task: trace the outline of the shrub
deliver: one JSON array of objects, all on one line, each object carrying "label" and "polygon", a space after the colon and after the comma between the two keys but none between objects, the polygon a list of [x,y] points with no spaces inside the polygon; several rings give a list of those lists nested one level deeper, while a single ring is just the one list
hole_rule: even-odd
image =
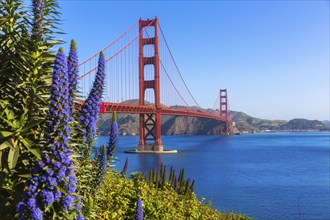
[{"label": "shrub", "polygon": [[90,219],[134,219],[136,212],[136,204],[137,198],[141,198],[143,205],[144,219],[156,220],[159,219],[163,220],[170,219],[203,219],[207,220],[228,219],[250,219],[243,215],[236,215],[232,213],[228,214],[222,214],[216,210],[210,207],[209,203],[203,203],[203,200],[198,200],[195,194],[192,192],[188,195],[180,195],[168,184],[161,189],[150,185],[146,181],[141,178],[130,180],[113,170],[109,170],[106,174],[100,190],[97,194],[97,201],[99,208],[95,212],[97,216]]}]

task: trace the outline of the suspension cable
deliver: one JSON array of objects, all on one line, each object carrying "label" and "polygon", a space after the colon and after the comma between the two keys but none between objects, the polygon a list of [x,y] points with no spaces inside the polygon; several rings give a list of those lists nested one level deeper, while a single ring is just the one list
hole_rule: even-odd
[{"label": "suspension cable", "polygon": [[[160,58],[159,57],[159,62],[160,60],[161,65],[170,81],[174,88],[185,104],[189,107],[190,107],[190,106],[182,96],[179,92],[175,85],[174,84],[166,69],[165,68],[165,67],[162,62]],[[150,39],[150,37],[148,31],[146,31],[146,33]],[[155,49],[155,45],[153,44],[154,49]]]},{"label": "suspension cable", "polygon": [[178,67],[176,61],[175,61],[171,51],[165,37],[160,24],[159,25],[159,26],[161,33],[163,37],[168,50],[174,63],[177,70],[181,78],[181,79],[183,82],[190,95],[194,101],[196,105],[200,108],[201,108],[200,106],[195,99],[189,89],[186,84]]},{"label": "suspension cable", "polygon": [[[122,38],[137,25],[138,21],[135,23],[129,28],[120,36],[112,42],[107,46],[100,51],[104,51],[110,47]],[[78,65],[79,66],[83,65],[84,64],[94,58],[99,55],[99,52],[95,54],[83,62]]]},{"label": "suspension cable", "polygon": [[[109,61],[122,52],[128,47],[136,40],[137,40],[139,36],[143,34],[143,30],[142,32],[135,36],[136,37],[132,40],[122,48],[118,51],[112,56],[105,61],[106,62],[108,62]],[[91,73],[97,69],[97,66],[95,67],[86,73],[81,76],[80,76],[76,79],[80,79]],[[149,27],[152,23],[152,20],[151,22],[145,27]],[[95,55],[92,58],[99,54],[99,53]],[[115,39],[117,40],[120,38]],[[134,27],[136,25],[135,23]],[[90,57],[89,61],[91,59]]]}]

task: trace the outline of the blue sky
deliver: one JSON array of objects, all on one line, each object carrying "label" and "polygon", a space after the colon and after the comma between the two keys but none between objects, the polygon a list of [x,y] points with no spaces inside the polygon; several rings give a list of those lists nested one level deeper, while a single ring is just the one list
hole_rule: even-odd
[{"label": "blue sky", "polygon": [[[61,37],[68,43],[72,37],[77,41],[80,61],[84,60],[106,46],[121,34],[141,17],[145,19],[157,16],[182,74],[193,94],[202,107],[212,107],[220,87],[227,88],[231,110],[242,111],[253,116],[268,119],[286,119],[301,118],[325,120],[329,120],[329,1],[81,1],[60,1],[63,23],[60,28],[67,34]],[[67,44],[63,46],[68,50]]]}]

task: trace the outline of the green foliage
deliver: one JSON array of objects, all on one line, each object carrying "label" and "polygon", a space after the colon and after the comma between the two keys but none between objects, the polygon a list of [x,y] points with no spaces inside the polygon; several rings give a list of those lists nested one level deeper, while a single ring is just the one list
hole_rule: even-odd
[{"label": "green foliage", "polygon": [[[169,184],[165,184],[162,188],[156,188],[140,178],[134,178],[133,180],[129,180],[113,170],[111,170],[104,176],[104,181],[97,195],[98,210],[96,210],[97,216],[92,217],[89,219],[134,219],[135,211],[135,204],[138,198],[142,199],[143,203],[144,219],[156,220],[159,219],[163,220],[170,219],[206,219],[204,220],[231,219],[235,220],[242,219],[250,219],[243,215],[236,215],[232,213],[226,214],[222,214],[216,210],[210,207],[209,203],[203,203],[204,199],[198,200],[193,192],[183,195],[178,194]],[[136,176],[141,176],[140,174]]]},{"label": "green foliage", "polygon": [[82,165],[79,160],[75,160],[75,174],[77,178],[77,189],[76,191],[82,199],[82,211],[85,217],[96,215],[95,214],[94,210],[96,209],[98,204],[94,202],[95,198],[93,195],[95,195],[97,190],[97,181],[96,177],[98,176],[97,164],[97,160],[90,160],[88,164],[83,166]]},{"label": "green foliage", "polygon": [[57,8],[56,2],[52,0],[47,0],[44,8],[43,25],[37,36],[33,34],[32,27],[35,22],[33,16],[23,4],[22,0],[1,0],[0,5],[0,107],[0,185],[0,207],[6,206],[6,209],[0,208],[0,216],[13,216],[11,213],[15,212],[15,205],[20,198],[23,190],[25,180],[30,177],[30,170],[33,166],[36,159],[40,158],[40,148],[44,143],[44,132],[46,128],[45,120],[47,113],[52,67],[54,56],[52,49],[59,41],[55,40],[53,36],[56,31],[56,25],[58,21],[56,8]]},{"label": "green foliage", "polygon": [[125,176],[128,168],[128,158],[126,158],[125,163],[123,169],[120,173],[120,174]]},{"label": "green foliage", "polygon": [[169,186],[173,188],[173,190],[182,195],[187,195],[192,194],[190,193],[194,191],[194,187],[195,181],[193,180],[190,184],[190,179],[185,180],[184,177],[184,169],[181,169],[178,177],[176,176],[176,172],[171,166],[170,171],[167,181],[167,175],[166,166],[162,164],[161,163],[160,170],[161,171],[157,171],[154,167],[149,170],[149,176],[145,176],[145,181],[147,181],[150,185],[155,187],[156,188],[164,188],[165,186]]}]

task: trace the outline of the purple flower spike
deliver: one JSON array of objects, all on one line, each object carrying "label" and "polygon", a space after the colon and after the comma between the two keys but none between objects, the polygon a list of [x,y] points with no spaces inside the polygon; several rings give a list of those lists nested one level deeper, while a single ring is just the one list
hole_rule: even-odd
[{"label": "purple flower spike", "polygon": [[142,220],[144,219],[143,212],[142,201],[139,197],[137,201],[136,211],[135,220]]},{"label": "purple flower spike", "polygon": [[36,39],[42,40],[42,34],[44,31],[44,26],[45,20],[44,22],[45,8],[45,4],[44,0],[33,0],[33,4],[32,2],[33,8],[33,14],[34,18],[33,21],[33,25],[32,34],[35,42],[37,42]]},{"label": "purple flower spike", "polygon": [[116,112],[113,112],[113,116],[111,125],[110,136],[107,150],[107,154],[108,158],[112,157],[114,151],[118,136],[118,125],[116,121]]},{"label": "purple flower spike", "polygon": [[[21,217],[28,219],[51,219],[52,214],[44,211],[51,206],[63,208],[56,214],[63,213],[62,210],[69,210],[73,208],[73,199],[72,195],[76,189],[76,177],[74,176],[73,163],[70,158],[71,152],[68,140],[69,135],[68,122],[70,115],[70,106],[68,105],[69,89],[68,74],[65,54],[61,47],[55,59],[53,70],[53,79],[51,88],[50,103],[50,110],[48,114],[48,118],[49,124],[46,133],[46,143],[42,150],[41,160],[36,162],[36,167],[32,170],[32,179],[26,182],[26,190],[24,194],[24,200],[17,205],[17,210]],[[58,187],[66,190],[70,195],[63,195],[58,189]]]},{"label": "purple flower spike", "polygon": [[103,180],[104,176],[105,172],[106,174],[107,162],[107,150],[105,145],[102,145],[100,150],[99,159],[98,157],[99,167],[98,180],[97,187],[99,188]]},{"label": "purple flower spike", "polygon": [[69,86],[69,97],[70,113],[74,112],[73,111],[74,105],[74,101],[76,97],[75,95],[77,87],[77,81],[79,68],[78,67],[78,58],[76,46],[76,43],[73,39],[71,42],[70,50],[67,63],[68,68]]},{"label": "purple flower spike", "polygon": [[96,123],[98,116],[103,92],[105,75],[105,61],[104,56],[102,51],[99,56],[98,67],[97,72],[93,86],[83,106],[82,107],[81,112],[80,119],[84,127],[82,129],[86,130],[86,134],[83,134],[83,138],[86,143],[86,149],[84,153],[84,158],[86,161],[89,157],[91,149],[95,131],[96,131]]}]

